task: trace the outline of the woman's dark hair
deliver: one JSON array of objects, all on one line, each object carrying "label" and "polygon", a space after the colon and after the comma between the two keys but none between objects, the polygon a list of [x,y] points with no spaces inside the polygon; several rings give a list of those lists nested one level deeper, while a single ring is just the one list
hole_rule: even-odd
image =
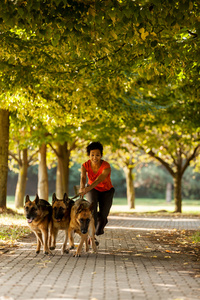
[{"label": "woman's dark hair", "polygon": [[100,150],[102,156],[103,154],[103,147],[101,143],[99,142],[91,142],[86,148],[86,149],[88,156],[90,155],[90,151],[92,150],[96,150],[96,149]]}]

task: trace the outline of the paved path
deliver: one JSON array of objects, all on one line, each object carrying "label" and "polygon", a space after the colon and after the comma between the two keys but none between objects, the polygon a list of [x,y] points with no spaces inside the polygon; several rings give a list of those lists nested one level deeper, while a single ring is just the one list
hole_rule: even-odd
[{"label": "paved path", "polygon": [[46,256],[42,254],[35,255],[35,238],[24,239],[19,248],[10,251],[0,256],[0,300],[42,300],[47,299],[56,300],[60,299],[95,300],[127,300],[131,299],[168,300],[172,299],[191,300],[200,299],[200,264],[199,259],[180,251],[171,245],[162,244],[156,236],[159,233],[165,232],[169,233],[175,229],[200,229],[200,219],[190,219],[151,217],[138,217],[130,216],[124,217],[110,216],[104,235],[99,237],[100,245],[97,253],[83,253],[80,258],[73,257],[73,252],[62,256],[59,249],[63,238],[62,233],[59,234],[58,249],[51,255]]}]

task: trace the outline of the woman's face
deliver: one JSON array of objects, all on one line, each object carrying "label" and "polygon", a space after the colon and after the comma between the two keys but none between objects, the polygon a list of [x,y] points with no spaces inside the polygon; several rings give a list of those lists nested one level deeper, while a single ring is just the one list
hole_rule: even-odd
[{"label": "woman's face", "polygon": [[89,157],[92,163],[97,164],[99,164],[101,160],[102,156],[100,150],[98,149],[94,149],[96,150],[91,150],[90,153]]}]

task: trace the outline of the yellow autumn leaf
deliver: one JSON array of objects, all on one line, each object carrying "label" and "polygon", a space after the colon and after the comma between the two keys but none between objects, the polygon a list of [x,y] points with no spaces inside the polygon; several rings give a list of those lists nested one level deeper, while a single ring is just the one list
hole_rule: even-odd
[{"label": "yellow autumn leaf", "polygon": [[189,9],[192,10],[193,8],[193,2],[191,0],[189,4]]},{"label": "yellow autumn leaf", "polygon": [[96,13],[94,8],[90,7],[88,10],[89,14],[93,16],[94,18],[96,14]]},{"label": "yellow autumn leaf", "polygon": [[141,37],[144,41],[146,38],[149,34],[147,31],[146,33],[144,28],[140,28],[142,29],[139,29],[140,34],[141,32]]},{"label": "yellow autumn leaf", "polygon": [[105,47],[103,47],[102,50],[108,54],[111,52]]},{"label": "yellow autumn leaf", "polygon": [[119,37],[117,35],[113,30],[110,32],[112,36],[116,39]]}]

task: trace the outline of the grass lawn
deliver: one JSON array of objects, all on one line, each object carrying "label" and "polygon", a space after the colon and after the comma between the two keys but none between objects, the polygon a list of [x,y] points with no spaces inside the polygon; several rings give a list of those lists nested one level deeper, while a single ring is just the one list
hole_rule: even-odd
[{"label": "grass lawn", "polygon": [[[171,213],[174,211],[175,207],[174,201],[170,202],[172,203],[168,203],[163,199],[149,199],[137,198],[135,201],[135,209],[129,209],[127,203],[127,199],[125,198],[114,198],[114,202],[112,207],[111,212],[115,213],[120,212],[150,212],[166,211]],[[182,202],[182,212],[185,214],[200,214],[200,200],[188,200],[184,199]]]},{"label": "grass lawn", "polygon": [[[170,202],[172,203],[168,203],[163,199],[149,199],[137,198],[135,201],[135,209],[129,209],[127,203],[127,199],[125,198],[114,198],[113,205],[111,209],[111,212],[116,213],[122,212],[126,213],[130,213],[137,212],[135,213],[150,212],[155,212],[162,211],[173,212],[175,207],[174,201]],[[191,200],[183,199],[182,204],[182,212],[185,214],[200,214],[200,200]],[[14,201],[14,196],[8,196],[7,199],[7,206],[12,209],[15,210]],[[19,213],[23,214],[23,209],[21,209],[16,211],[20,212]],[[30,196],[30,200],[34,200],[35,196]],[[51,204],[51,197],[49,197],[49,201]]]}]

